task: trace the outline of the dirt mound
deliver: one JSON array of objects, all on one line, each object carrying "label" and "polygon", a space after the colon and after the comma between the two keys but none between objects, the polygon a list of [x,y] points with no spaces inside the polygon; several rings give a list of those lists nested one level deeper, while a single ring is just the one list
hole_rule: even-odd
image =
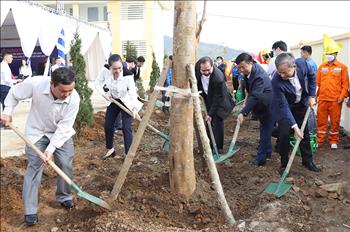
[{"label": "dirt mound", "polygon": [[86,127],[82,128],[79,137],[82,139],[89,141],[104,141],[104,128],[105,116],[105,112],[101,111],[100,111],[95,114],[94,115],[93,120],[92,127]]}]

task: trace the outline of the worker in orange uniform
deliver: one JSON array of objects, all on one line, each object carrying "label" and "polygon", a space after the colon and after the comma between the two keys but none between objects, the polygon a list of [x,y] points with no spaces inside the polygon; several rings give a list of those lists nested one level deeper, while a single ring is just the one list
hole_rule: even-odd
[{"label": "worker in orange uniform", "polygon": [[336,58],[340,48],[338,44],[332,43],[327,47],[325,52],[327,61],[320,65],[317,71],[316,82],[318,89],[317,93],[318,101],[317,116],[318,138],[318,145],[321,146],[326,138],[328,123],[328,115],[330,118],[329,141],[332,149],[338,149],[337,143],[339,142],[339,133],[342,104],[348,95],[349,79],[347,66],[339,62]]}]

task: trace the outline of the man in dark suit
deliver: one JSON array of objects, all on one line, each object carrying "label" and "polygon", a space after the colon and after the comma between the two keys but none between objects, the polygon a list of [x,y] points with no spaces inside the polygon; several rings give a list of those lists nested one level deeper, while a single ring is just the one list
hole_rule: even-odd
[{"label": "man in dark suit", "polygon": [[251,162],[254,165],[258,166],[262,166],[266,163],[266,158],[270,158],[272,152],[271,137],[273,125],[271,118],[272,89],[271,82],[268,75],[260,65],[247,53],[242,53],[236,58],[236,62],[239,72],[243,73],[244,75],[243,79],[245,83],[245,87],[248,95],[245,105],[238,116],[239,123],[243,123],[244,117],[248,115],[251,111],[256,115],[260,122],[260,141],[257,153],[256,159]]},{"label": "man in dark suit", "polygon": [[302,139],[300,147],[302,158],[302,164],[308,169],[315,172],[319,172],[321,170],[314,164],[310,144],[310,139],[307,125],[304,132],[300,131],[300,129],[303,119],[308,107],[315,105],[315,95],[316,89],[315,74],[304,59],[302,58],[295,59],[291,53],[283,53],[278,55],[275,61],[277,71],[274,75],[272,80],[273,94],[273,101],[272,110],[274,121],[277,121],[279,128],[279,152],[281,156],[281,166],[280,173],[283,173],[288,163],[288,156],[290,149],[289,141],[292,130],[294,130],[294,135]]},{"label": "man in dark suit", "polygon": [[137,56],[136,64],[134,68],[133,67],[132,71],[134,75],[134,81],[136,82],[140,77],[140,70],[143,65],[144,65],[145,59],[143,56],[139,56],[138,58]]},{"label": "man in dark suit", "polygon": [[221,154],[222,152],[224,140],[224,120],[232,111],[235,105],[232,96],[228,90],[225,82],[223,73],[216,67],[214,67],[212,59],[209,57],[203,57],[198,60],[195,66],[195,71],[197,80],[198,90],[201,91],[201,96],[204,98],[205,104],[208,114],[206,117],[206,121],[212,125],[216,144],[218,149]]}]

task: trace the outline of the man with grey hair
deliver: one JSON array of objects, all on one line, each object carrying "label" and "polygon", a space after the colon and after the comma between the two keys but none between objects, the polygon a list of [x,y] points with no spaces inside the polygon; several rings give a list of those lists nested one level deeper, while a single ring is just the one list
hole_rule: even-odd
[{"label": "man with grey hair", "polygon": [[300,148],[302,157],[302,164],[308,169],[315,172],[319,172],[321,170],[314,164],[310,144],[310,140],[308,128],[306,125],[304,133],[299,129],[302,123],[303,119],[308,107],[315,105],[315,95],[316,89],[315,74],[305,60],[302,58],[295,59],[291,53],[282,53],[277,56],[275,61],[276,71],[272,79],[273,95],[272,113],[274,121],[278,123],[279,129],[279,142],[278,144],[281,157],[281,162],[280,175],[284,172],[288,162],[288,156],[290,149],[289,141],[292,130],[294,130],[295,137],[301,138]]}]

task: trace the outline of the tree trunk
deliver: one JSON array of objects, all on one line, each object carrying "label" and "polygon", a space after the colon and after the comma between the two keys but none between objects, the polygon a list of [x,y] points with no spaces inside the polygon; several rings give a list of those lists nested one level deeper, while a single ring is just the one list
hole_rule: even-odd
[{"label": "tree trunk", "polygon": [[[194,192],[196,186],[194,165],[193,152],[193,101],[191,97],[183,97],[178,94],[174,94],[171,101],[170,132],[170,147],[169,151],[170,167],[170,185],[172,190],[187,198]],[[174,31],[173,54],[174,59],[173,72],[173,85],[182,89],[189,89],[189,84],[186,73],[186,64],[194,64],[195,60],[195,49],[196,39],[195,35],[196,29],[196,1],[175,1],[174,22]]]}]

